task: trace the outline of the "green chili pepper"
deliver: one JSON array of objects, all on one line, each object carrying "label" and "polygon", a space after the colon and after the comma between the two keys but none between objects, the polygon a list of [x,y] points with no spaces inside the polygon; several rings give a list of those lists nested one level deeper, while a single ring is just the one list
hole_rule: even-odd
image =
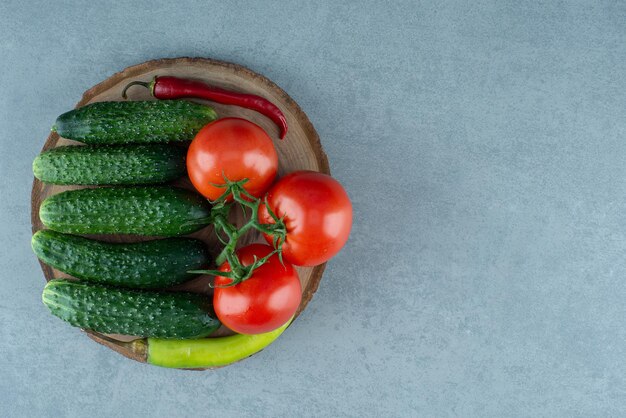
[{"label": "green chili pepper", "polygon": [[238,361],[257,353],[269,345],[281,335],[291,322],[291,320],[277,329],[267,333],[252,335],[245,335],[239,334],[225,337],[179,340],[171,340],[152,338],[135,341],[133,345],[134,351],[145,353],[147,363],[163,367],[174,368],[208,368],[224,366]]}]

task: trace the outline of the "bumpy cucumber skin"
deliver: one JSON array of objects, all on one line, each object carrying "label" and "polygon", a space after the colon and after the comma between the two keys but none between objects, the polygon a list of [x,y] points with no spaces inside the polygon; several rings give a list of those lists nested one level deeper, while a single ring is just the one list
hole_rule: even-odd
[{"label": "bumpy cucumber skin", "polygon": [[99,332],[171,339],[201,338],[210,334],[221,325],[212,313],[209,296],[189,293],[173,293],[125,289],[60,279],[48,282],[44,289],[42,297],[44,303],[50,310],[52,314],[75,326]]},{"label": "bumpy cucumber skin", "polygon": [[47,228],[64,233],[89,234],[128,234],[154,236],[170,236],[185,235],[200,229],[209,223],[210,206],[206,200],[196,193],[183,189],[165,186],[151,187],[116,187],[72,190],[53,195],[44,200],[40,208],[40,219]]},{"label": "bumpy cucumber skin", "polygon": [[65,185],[124,185],[162,183],[181,177],[186,171],[185,163],[186,149],[178,146],[163,144],[141,145],[95,146],[91,145],[79,146],[62,146],[42,153],[33,161],[33,171],[36,178],[47,183]]},{"label": "bumpy cucumber skin", "polygon": [[153,101],[98,102],[64,113],[58,117],[52,129],[65,138],[79,141],[90,144],[117,144],[186,141],[191,140],[203,126],[217,119],[217,113],[210,107],[182,100],[162,100]]},{"label": "bumpy cucumber skin", "polygon": [[210,261],[208,250],[202,241],[189,238],[171,238],[133,243],[109,243],[48,230],[39,230],[32,238],[32,248],[39,259],[50,266],[77,278],[97,283],[136,288],[161,288],[175,285],[197,276],[186,271],[206,268]]}]

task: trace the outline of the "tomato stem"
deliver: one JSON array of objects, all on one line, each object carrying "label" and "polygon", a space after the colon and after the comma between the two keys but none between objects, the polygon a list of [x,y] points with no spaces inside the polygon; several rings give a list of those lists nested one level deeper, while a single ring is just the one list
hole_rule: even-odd
[{"label": "tomato stem", "polygon": [[[271,210],[266,200],[262,201],[249,193],[243,186],[249,180],[229,181],[224,174],[225,184],[217,186],[225,188],[225,192],[216,200],[212,202],[213,206],[211,215],[218,239],[224,244],[224,248],[216,258],[215,262],[218,267],[225,262],[229,263],[232,272],[220,272],[216,270],[202,270],[192,272],[224,276],[233,280],[226,287],[233,286],[251,277],[255,269],[261,266],[273,255],[277,253],[282,264],[282,245],[286,236],[286,227],[283,218],[279,218]],[[273,236],[273,243],[274,251],[268,255],[255,261],[249,266],[242,265],[236,254],[237,241],[251,229]],[[246,208],[250,209],[250,216],[245,224],[238,229],[227,220],[231,208],[236,202],[247,216]],[[265,205],[275,223],[269,224],[263,224],[258,221],[258,212],[261,204]],[[220,233],[226,235],[227,240],[222,239]]]}]

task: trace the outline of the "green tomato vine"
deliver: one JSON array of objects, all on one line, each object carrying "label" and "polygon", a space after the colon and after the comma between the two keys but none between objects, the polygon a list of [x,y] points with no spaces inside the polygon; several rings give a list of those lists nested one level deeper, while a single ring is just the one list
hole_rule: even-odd
[{"label": "green tomato vine", "polygon": [[[283,217],[279,217],[272,211],[267,202],[253,196],[243,187],[248,180],[231,181],[225,178],[225,185],[214,185],[225,189],[224,193],[217,199],[211,202],[212,206],[210,217],[215,229],[216,236],[224,247],[215,260],[217,267],[227,261],[230,266],[231,272],[222,272],[218,270],[193,270],[188,273],[208,274],[230,278],[231,282],[223,287],[234,286],[251,277],[254,271],[268,260],[272,255],[277,254],[282,264],[282,248],[286,235],[286,228]],[[273,237],[272,242],[274,251],[264,257],[255,260],[250,266],[245,266],[241,263],[236,254],[236,249],[238,241],[243,235],[253,229]],[[248,221],[238,228],[228,221],[228,216],[234,204],[239,205]],[[264,204],[275,223],[263,224],[258,221],[258,215],[259,207]],[[248,218],[248,209],[251,214]]]}]

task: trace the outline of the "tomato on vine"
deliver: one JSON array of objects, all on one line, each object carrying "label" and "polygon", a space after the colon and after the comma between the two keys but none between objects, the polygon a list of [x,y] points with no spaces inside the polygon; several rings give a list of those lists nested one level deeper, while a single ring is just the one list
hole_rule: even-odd
[{"label": "tomato on vine", "polygon": [[[258,221],[263,224],[274,224],[281,219],[286,229],[286,236],[282,245],[282,255],[285,260],[299,266],[314,266],[325,262],[337,254],[347,241],[352,226],[352,207],[349,197],[339,182],[326,174],[310,171],[297,171],[282,177],[271,187],[266,196],[266,205],[260,205],[258,212]],[[275,243],[275,236],[265,233],[264,235],[268,243]]]},{"label": "tomato on vine", "polygon": [[187,154],[187,167],[189,178],[196,189],[209,200],[213,201],[219,198],[225,191],[226,180],[233,181],[247,180],[243,186],[246,191],[253,196],[260,197],[267,190],[274,180],[277,173],[278,163],[278,157],[272,140],[262,128],[252,122],[238,118],[223,118],[209,124],[202,128],[192,141]]},{"label": "tomato on vine", "polygon": [[224,276],[217,275],[214,284],[214,297],[213,302],[215,311],[220,321],[228,328],[238,333],[245,334],[256,334],[268,332],[278,328],[290,320],[295,313],[301,301],[301,286],[298,275],[294,267],[286,262],[282,263],[273,248],[264,244],[252,244],[237,250],[236,255],[238,259],[230,259],[236,263],[240,263],[245,268],[256,264],[258,266],[248,272],[247,277],[233,285],[231,264],[225,261],[218,269]]}]

